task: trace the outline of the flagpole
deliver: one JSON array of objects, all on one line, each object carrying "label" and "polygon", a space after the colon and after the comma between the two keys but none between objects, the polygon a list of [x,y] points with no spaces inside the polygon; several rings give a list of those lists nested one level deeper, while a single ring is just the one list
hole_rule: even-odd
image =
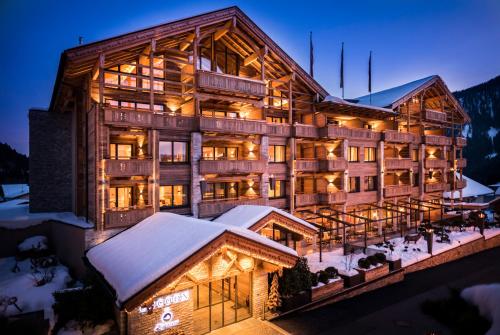
[{"label": "flagpole", "polygon": [[313,77],[314,77],[314,54],[313,47],[312,34],[312,30],[310,33],[310,72],[310,76]]},{"label": "flagpole", "polygon": [[368,82],[368,86],[369,96],[370,106],[372,103],[372,51],[370,51],[369,60],[369,65]]},{"label": "flagpole", "polygon": [[342,42],[341,54],[341,58],[340,77],[340,87],[342,90],[342,97],[344,100],[344,42]]}]

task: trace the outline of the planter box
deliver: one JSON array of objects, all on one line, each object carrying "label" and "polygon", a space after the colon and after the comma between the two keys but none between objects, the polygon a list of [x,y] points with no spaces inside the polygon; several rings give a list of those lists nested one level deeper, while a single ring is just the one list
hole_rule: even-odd
[{"label": "planter box", "polygon": [[315,301],[320,299],[324,297],[330,296],[344,289],[344,282],[342,278],[341,278],[322,286],[312,288],[311,291],[311,301]]},{"label": "planter box", "polygon": [[282,312],[286,312],[294,309],[304,305],[311,302],[311,296],[309,291],[303,291],[296,295],[289,297],[282,297],[282,305],[279,310]]},{"label": "planter box", "polygon": [[344,287],[352,287],[360,284],[363,283],[363,277],[361,273],[356,274],[358,275],[348,276],[344,275],[340,275],[343,280],[344,284]]},{"label": "planter box", "polygon": [[360,273],[362,277],[365,282],[368,282],[383,276],[389,274],[389,267],[388,263],[383,265],[372,269],[364,270],[366,269],[357,269]]},{"label": "planter box", "polygon": [[396,259],[398,260],[387,260],[387,262],[389,266],[389,271],[393,271],[401,269],[402,265],[402,263],[401,259]]}]

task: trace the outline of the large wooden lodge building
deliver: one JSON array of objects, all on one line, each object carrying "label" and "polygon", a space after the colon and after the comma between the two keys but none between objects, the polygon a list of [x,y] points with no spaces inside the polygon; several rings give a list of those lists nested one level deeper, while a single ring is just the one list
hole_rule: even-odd
[{"label": "large wooden lodge building", "polygon": [[[247,302],[242,318],[260,315],[267,286],[266,274],[279,268],[292,266],[297,255],[307,252],[295,243],[302,238],[315,242],[316,227],[290,214],[305,218],[304,213],[315,213],[317,208],[328,208],[340,215],[344,223],[364,218],[379,220],[414,207],[414,201],[440,204],[444,191],[460,190],[466,186],[461,172],[467,163],[461,154],[467,141],[461,135],[462,126],[470,120],[439,76],[432,76],[367,96],[346,100],[333,97],[257,26],[238,7],[231,7],[65,50],[62,54],[49,110],[30,109],[30,208],[31,212],[70,211],[95,223],[94,233],[109,236],[128,227],[132,228],[91,249],[88,254],[94,268],[103,273],[120,264],[132,277],[140,273],[151,279],[142,286],[129,287],[120,274],[108,273],[105,278],[114,288],[122,309],[123,328],[130,333],[150,332],[159,315],[143,317],[141,313],[166,297],[178,300],[175,312],[182,317],[186,334],[206,332],[218,327],[206,323],[200,306],[182,303],[191,296],[199,303],[201,289],[226,288],[239,281],[241,299]],[[158,259],[159,273],[153,276],[143,260],[134,258],[146,250],[158,257],[168,249],[174,252],[192,241],[194,249],[178,265],[167,259]],[[287,248],[261,240],[260,234],[293,248]],[[220,276],[216,275],[218,261],[229,264]],[[157,237],[178,236],[166,244]],[[195,218],[216,219],[212,226]],[[256,220],[239,223],[247,213]],[[275,225],[281,226],[279,232],[284,239],[275,236]],[[187,218],[159,212],[169,212],[195,217]],[[126,259],[126,250],[137,250]],[[172,323],[160,323],[159,327],[171,327]],[[192,235],[182,227],[192,227]],[[211,302],[212,295],[203,296]],[[273,221],[272,231],[266,230]]]}]

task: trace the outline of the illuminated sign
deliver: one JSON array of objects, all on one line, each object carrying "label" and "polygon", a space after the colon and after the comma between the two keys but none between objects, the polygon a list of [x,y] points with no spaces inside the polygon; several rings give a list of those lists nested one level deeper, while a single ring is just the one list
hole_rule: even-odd
[{"label": "illuminated sign", "polygon": [[156,332],[163,331],[169,328],[176,326],[180,323],[179,319],[175,319],[174,317],[174,313],[171,311],[170,307],[166,307],[162,313],[160,321],[155,325],[154,330]]},{"label": "illuminated sign", "polygon": [[144,314],[148,313],[149,314],[154,310],[164,308],[174,304],[184,302],[189,300],[190,290],[186,290],[178,292],[168,295],[159,297],[155,299],[152,305],[148,306],[143,306],[139,307],[139,313]]}]

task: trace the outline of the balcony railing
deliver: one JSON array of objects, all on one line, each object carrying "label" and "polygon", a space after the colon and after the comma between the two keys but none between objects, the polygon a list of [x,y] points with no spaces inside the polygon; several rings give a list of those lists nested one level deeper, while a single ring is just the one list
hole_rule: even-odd
[{"label": "balcony railing", "polygon": [[265,170],[266,162],[263,160],[200,160],[200,174],[239,174],[260,173]]},{"label": "balcony railing", "polygon": [[112,228],[125,227],[133,225],[154,214],[154,209],[150,206],[139,208],[132,208],[121,210],[107,210],[105,213],[105,224],[104,222],[106,228]]},{"label": "balcony railing", "polygon": [[176,115],[160,114],[154,114],[153,122],[154,128],[159,129],[180,130],[193,131],[197,130],[198,126],[198,118],[185,116]]},{"label": "balcony railing", "polygon": [[320,193],[319,196],[319,202],[322,204],[336,204],[343,203],[347,201],[347,192],[345,191],[336,191],[338,192],[328,193]]},{"label": "balcony railing", "polygon": [[467,145],[467,139],[463,137],[455,137],[455,145],[461,147],[463,147]]},{"label": "balcony railing", "polygon": [[447,121],[447,117],[446,113],[438,111],[432,110],[425,110],[425,119],[428,121],[442,122],[446,122]]},{"label": "balcony railing", "polygon": [[279,123],[267,123],[266,127],[267,129],[267,134],[272,136],[289,137],[290,137],[291,133],[291,127],[289,124]]},{"label": "balcony railing", "polygon": [[317,127],[313,125],[299,124],[295,124],[294,127],[294,131],[295,137],[312,138],[317,138],[318,136],[318,129]]},{"label": "balcony railing", "polygon": [[411,169],[413,164],[413,163],[410,158],[385,158],[385,168],[388,169]]},{"label": "balcony railing", "polygon": [[369,129],[357,128],[353,128],[343,127],[331,124],[327,126],[320,129],[319,134],[321,137],[338,138],[358,139],[363,140],[377,140],[377,141],[381,139],[381,133]]},{"label": "balcony railing", "polygon": [[467,186],[467,182],[466,179],[460,179],[456,180],[456,189],[462,189],[466,187]]},{"label": "balcony railing", "polygon": [[430,184],[425,184],[425,192],[430,192],[445,191],[446,188],[446,184],[444,183],[428,183]]},{"label": "balcony railing", "polygon": [[261,98],[265,96],[266,92],[266,87],[264,82],[260,80],[251,79],[213,72],[205,71],[196,71],[198,88],[225,93],[234,93],[257,97]]},{"label": "balcony railing", "polygon": [[387,142],[408,143],[410,143],[414,141],[414,136],[412,133],[406,132],[401,132],[394,130],[384,130],[383,135],[384,133],[384,140]]},{"label": "balcony railing", "polygon": [[220,199],[208,201],[203,201],[199,203],[199,217],[212,217],[223,213],[236,206],[241,205],[265,205],[265,199],[261,198],[240,198],[236,199]]},{"label": "balcony railing", "polygon": [[451,145],[451,139],[450,137],[435,135],[424,135],[424,140],[425,144],[432,145],[437,145],[442,146],[447,145]]},{"label": "balcony railing", "polygon": [[385,185],[384,190],[384,197],[392,197],[410,195],[412,191],[412,189],[411,185]]},{"label": "balcony railing", "polygon": [[457,168],[465,168],[467,165],[467,159],[463,158],[461,158],[456,160],[456,164]]},{"label": "balcony railing", "polygon": [[304,206],[317,205],[319,202],[319,194],[317,193],[314,193],[310,194],[296,194],[295,197],[295,206],[298,207]]},{"label": "balcony railing", "polygon": [[122,126],[133,126],[152,127],[153,123],[153,113],[147,111],[141,112],[130,110],[114,108],[104,108],[104,123],[113,125]]},{"label": "balcony railing", "polygon": [[297,159],[295,163],[295,165],[296,171],[305,172],[315,172],[319,170],[319,161],[315,158],[311,158],[313,159]]},{"label": "balcony railing", "polygon": [[429,169],[430,168],[437,168],[435,169],[447,168],[448,164],[448,163],[446,160],[442,159],[427,159],[429,158],[425,159],[425,168]]},{"label": "balcony railing", "polygon": [[153,168],[153,161],[150,159],[105,159],[105,174],[109,176],[118,177],[143,176],[148,176],[152,174]]},{"label": "balcony railing", "polygon": [[248,120],[244,119],[224,118],[200,117],[200,131],[221,132],[235,133],[248,134],[266,134],[266,122],[262,120]]},{"label": "balcony railing", "polygon": [[347,169],[347,161],[344,157],[340,157],[332,160],[320,160],[319,163],[319,170],[321,171],[330,172],[339,171],[343,171]]}]

